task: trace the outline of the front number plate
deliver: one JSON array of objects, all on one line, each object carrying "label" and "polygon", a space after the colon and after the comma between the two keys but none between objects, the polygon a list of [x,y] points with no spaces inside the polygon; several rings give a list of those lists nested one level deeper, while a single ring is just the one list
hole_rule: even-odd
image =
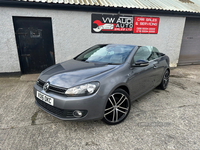
[{"label": "front number plate", "polygon": [[36,93],[37,98],[43,101],[48,104],[53,106],[54,104],[54,99],[48,96],[47,96],[42,93],[38,91],[37,90],[37,95]]}]

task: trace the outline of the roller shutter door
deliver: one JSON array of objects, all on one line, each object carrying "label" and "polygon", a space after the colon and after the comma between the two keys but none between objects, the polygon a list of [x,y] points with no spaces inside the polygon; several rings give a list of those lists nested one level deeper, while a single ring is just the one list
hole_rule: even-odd
[{"label": "roller shutter door", "polygon": [[196,64],[200,64],[200,19],[198,18],[186,18],[186,22],[183,36],[181,48],[180,54],[179,61],[178,65],[183,65]]}]

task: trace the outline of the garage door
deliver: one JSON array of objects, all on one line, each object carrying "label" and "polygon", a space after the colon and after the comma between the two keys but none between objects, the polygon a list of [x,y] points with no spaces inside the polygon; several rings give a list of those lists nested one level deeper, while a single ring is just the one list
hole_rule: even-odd
[{"label": "garage door", "polygon": [[179,61],[178,65],[183,65],[196,64],[200,64],[200,19],[198,18],[187,18],[186,21],[183,37],[182,42],[180,54]]}]

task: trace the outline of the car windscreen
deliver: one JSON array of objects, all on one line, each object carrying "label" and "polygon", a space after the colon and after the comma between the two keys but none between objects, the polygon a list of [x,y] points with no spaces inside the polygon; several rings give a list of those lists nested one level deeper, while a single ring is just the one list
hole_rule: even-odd
[{"label": "car windscreen", "polygon": [[116,64],[121,64],[125,62],[130,53],[134,48],[136,46],[128,45],[98,45],[93,47],[92,47],[87,50],[81,54],[76,57],[75,60],[90,62],[99,63]]}]

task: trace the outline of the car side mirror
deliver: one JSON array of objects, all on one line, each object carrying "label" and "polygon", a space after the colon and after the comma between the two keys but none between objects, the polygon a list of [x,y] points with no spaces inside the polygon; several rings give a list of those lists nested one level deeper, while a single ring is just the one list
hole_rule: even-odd
[{"label": "car side mirror", "polygon": [[133,64],[131,65],[134,67],[144,67],[149,65],[149,62],[146,60],[138,60]]}]

